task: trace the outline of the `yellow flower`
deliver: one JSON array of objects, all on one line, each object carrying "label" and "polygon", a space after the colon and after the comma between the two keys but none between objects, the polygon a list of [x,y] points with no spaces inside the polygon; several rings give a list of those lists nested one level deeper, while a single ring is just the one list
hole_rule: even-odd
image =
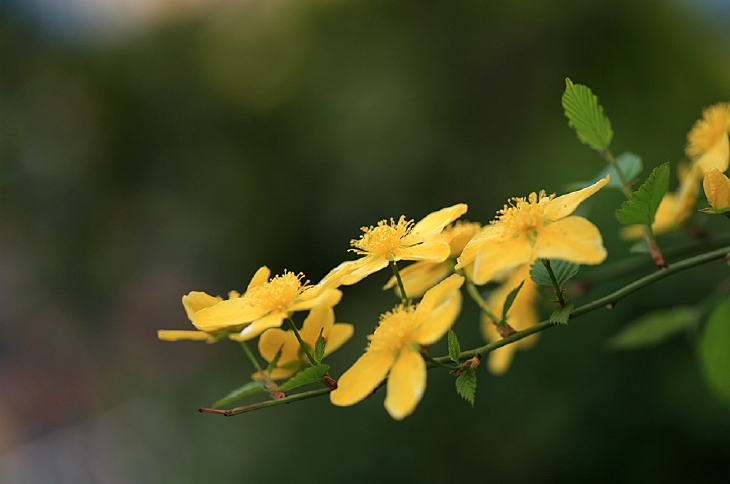
[{"label": "yellow flower", "polygon": [[[193,323],[196,312],[202,309],[216,305],[224,299],[218,296],[214,297],[204,292],[193,291],[182,297],[182,302],[189,320]],[[213,333],[223,328],[211,328],[207,331],[185,330],[158,330],[158,338],[167,341],[192,340],[204,340],[210,343],[214,342],[218,340]],[[229,293],[229,299],[239,298],[240,294],[234,290]]]},{"label": "yellow flower", "polygon": [[730,103],[719,103],[703,110],[703,119],[697,121],[692,129],[688,134],[688,144],[686,148],[687,155],[694,160],[694,164],[699,167],[702,175],[711,169],[716,168],[721,172],[727,171],[730,160],[730,144],[728,138],[728,132],[730,128]]},{"label": "yellow flower", "polygon": [[330,393],[331,403],[340,406],[351,406],[369,396],[387,376],[387,393],[384,406],[392,418],[399,420],[411,414],[422,397],[426,386],[426,365],[420,353],[421,345],[428,345],[440,339],[453,324],[460,311],[461,305],[460,288],[465,278],[455,273],[427,291],[419,304],[415,307],[398,306],[392,311],[381,316],[379,325],[372,336],[366,352],[338,379],[338,387]]},{"label": "yellow flower", "polygon": [[[509,310],[507,321],[510,326],[517,331],[523,330],[535,325],[540,321],[535,305],[539,297],[538,286],[530,278],[530,264],[525,264],[510,272],[506,280],[490,294],[487,300],[488,309],[495,315],[501,315],[505,300],[511,291],[524,281],[523,285]],[[507,371],[512,361],[515,351],[519,349],[527,349],[533,346],[537,341],[539,334],[534,334],[518,341],[499,348],[489,353],[488,368],[494,374],[501,374]],[[486,315],[482,315],[481,327],[484,338],[491,342],[501,340],[502,336],[498,332],[494,323]]]},{"label": "yellow flower", "polygon": [[707,199],[715,212],[720,213],[724,213],[730,211],[730,179],[714,167],[706,173],[704,177],[703,186]]},{"label": "yellow flower", "polygon": [[244,294],[239,298],[221,301],[214,305],[196,311],[192,320],[195,327],[203,331],[207,331],[244,326],[240,334],[228,336],[237,341],[245,341],[253,338],[270,328],[279,327],[292,312],[312,309],[322,304],[332,306],[337,305],[343,293],[336,289],[308,285],[302,282],[303,275],[285,271],[284,273],[269,280],[270,270],[264,266],[257,271]]},{"label": "yellow flower", "polygon": [[[258,345],[261,356],[268,362],[272,362],[280,348],[282,351],[276,367],[268,377],[272,379],[282,379],[293,375],[310,364],[301,347],[293,331],[274,328],[262,333]],[[321,329],[322,335],[326,342],[324,355],[326,356],[337,349],[353,335],[353,325],[344,323],[335,323],[334,309],[326,304],[312,309],[305,320],[299,333],[302,339],[313,352]],[[256,379],[261,379],[262,375],[257,373],[252,376]]]},{"label": "yellow flower", "polygon": [[542,191],[538,194],[532,192],[528,198],[513,198],[510,205],[499,211],[496,219],[475,236],[466,246],[457,261],[456,270],[473,263],[473,281],[479,285],[487,283],[501,272],[533,261],[537,258],[555,258],[579,264],[600,264],[607,256],[599,229],[585,218],[571,215],[578,205],[608,183],[609,175],[595,184],[578,191],[555,198]]},{"label": "yellow flower", "polygon": [[[458,221],[444,229],[442,233],[450,248],[449,258],[443,262],[422,261],[416,262],[400,270],[400,275],[408,297],[420,297],[430,288],[446,277],[452,272],[455,259],[463,250],[465,246],[481,229],[481,224],[475,223]],[[395,287],[396,294],[400,297],[400,290],[397,286],[396,279],[394,275],[383,289],[388,289]],[[467,277],[471,276],[471,265],[465,268]]]},{"label": "yellow flower", "polygon": [[390,261],[406,260],[442,262],[449,257],[450,248],[441,232],[448,225],[467,211],[467,204],[456,204],[428,215],[416,224],[402,216],[397,222],[393,220],[381,220],[377,226],[362,227],[363,233],[359,239],[351,241],[352,251],[364,257],[356,260],[343,262],[327,274],[318,285],[328,287],[355,284],[367,276],[386,267]]}]

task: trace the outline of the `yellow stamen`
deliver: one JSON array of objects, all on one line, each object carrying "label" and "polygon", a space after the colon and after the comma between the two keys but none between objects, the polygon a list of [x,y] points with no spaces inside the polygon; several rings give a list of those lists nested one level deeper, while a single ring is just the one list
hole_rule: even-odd
[{"label": "yellow stamen", "polygon": [[547,196],[544,191],[540,191],[539,195],[534,192],[526,198],[512,198],[507,205],[497,212],[497,216],[495,220],[491,222],[493,224],[500,223],[510,231],[529,234],[545,222],[544,212],[545,206],[555,195]]},{"label": "yellow stamen", "polygon": [[249,288],[244,297],[246,302],[252,306],[262,308],[271,311],[280,310],[284,310],[291,305],[306,288],[309,281],[301,282],[304,276],[302,273],[296,274],[284,270],[284,275],[278,275],[268,282],[259,286]]},{"label": "yellow stamen", "polygon": [[412,326],[413,306],[406,308],[401,305],[388,312],[381,315],[379,325],[373,335],[369,336],[370,343],[367,351],[396,353],[411,341],[410,336],[412,332]]},{"label": "yellow stamen", "polygon": [[401,216],[397,223],[391,218],[389,222],[386,220],[381,220],[377,226],[363,227],[360,229],[364,232],[358,240],[351,240],[352,252],[362,255],[367,255],[384,256],[394,251],[400,247],[402,239],[409,234],[414,224],[413,220],[406,220],[404,216]]}]

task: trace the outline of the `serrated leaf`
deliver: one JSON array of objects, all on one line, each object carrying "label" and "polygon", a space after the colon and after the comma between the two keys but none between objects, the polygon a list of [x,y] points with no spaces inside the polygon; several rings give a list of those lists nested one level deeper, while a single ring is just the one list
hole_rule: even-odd
[{"label": "serrated leaf", "polygon": [[502,319],[503,321],[507,319],[507,314],[519,292],[524,284],[524,279],[520,284],[511,291],[506,298],[503,306]]},{"label": "serrated leaf", "polygon": [[608,148],[611,142],[613,133],[609,119],[605,115],[598,99],[586,85],[574,84],[570,79],[566,77],[566,88],[562,97],[562,104],[565,114],[569,121],[569,126],[574,129],[580,141],[588,145],[595,150],[600,150]]},{"label": "serrated leaf", "polygon": [[[577,274],[581,266],[571,262],[555,259],[550,259],[550,264],[559,286],[561,286],[566,282]],[[530,277],[537,285],[542,285],[553,286],[552,281],[546,267],[540,260],[536,260],[530,268]]]},{"label": "serrated leaf", "polygon": [[449,356],[451,360],[458,364],[461,351],[460,348],[460,344],[456,335],[454,331],[450,329],[447,335],[447,340]]},{"label": "serrated leaf", "polygon": [[213,403],[213,408],[217,408],[231,403],[242,398],[261,392],[266,391],[266,387],[262,382],[252,381],[232,391],[227,396]]},{"label": "serrated leaf", "polygon": [[711,388],[724,398],[730,402],[730,297],[726,299],[714,309],[707,321],[699,343],[699,359],[705,377]]},{"label": "serrated leaf", "polygon": [[325,353],[326,341],[323,336],[323,332],[324,328],[321,328],[319,335],[315,343],[315,349],[313,357],[317,364],[321,363]]},{"label": "serrated leaf", "polygon": [[553,312],[549,318],[549,322],[557,324],[567,324],[574,306],[573,300],[566,300],[566,306],[558,309]]},{"label": "serrated leaf", "polygon": [[458,376],[455,383],[457,393],[468,402],[470,403],[472,407],[474,406],[477,381],[475,370],[471,369],[467,369],[466,371]]},{"label": "serrated leaf", "polygon": [[278,387],[277,391],[286,392],[304,385],[315,382],[321,381],[323,376],[330,369],[329,365],[324,364],[320,364],[315,366],[311,366],[301,371]]},{"label": "serrated leaf", "polygon": [[653,311],[631,322],[625,326],[616,334],[608,340],[607,345],[610,350],[633,350],[656,346],[683,331],[696,327],[701,313],[696,308],[689,306],[677,306],[669,309]]},{"label": "serrated leaf", "polygon": [[644,183],[635,191],[631,195],[629,199],[622,204],[621,208],[616,211],[616,217],[621,224],[628,225],[652,225],[654,221],[655,215],[660,203],[668,188],[670,170],[667,162],[655,168]]},{"label": "serrated leaf", "polygon": [[[603,179],[610,174],[610,179],[604,188],[613,188],[623,190],[623,184],[616,168],[612,165],[606,165],[602,171],[590,181],[576,182],[571,183],[566,187],[571,191],[581,189],[594,184]],[[643,169],[643,164],[640,156],[630,152],[625,152],[616,157],[616,163],[623,174],[626,180],[630,181],[637,177]]]}]

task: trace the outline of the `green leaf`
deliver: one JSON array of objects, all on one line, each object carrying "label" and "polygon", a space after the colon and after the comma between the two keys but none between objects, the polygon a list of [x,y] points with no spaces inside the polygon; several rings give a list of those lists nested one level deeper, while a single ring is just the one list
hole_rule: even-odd
[{"label": "green leaf", "polygon": [[608,148],[611,142],[613,133],[609,119],[604,114],[602,106],[598,103],[598,99],[586,85],[574,84],[566,77],[566,88],[562,97],[562,104],[565,114],[569,121],[569,126],[575,130],[580,141],[596,150],[600,150]]},{"label": "green leaf", "polygon": [[573,309],[574,305],[573,300],[566,300],[566,306],[558,309],[553,312],[549,318],[549,322],[557,324],[567,324]]},{"label": "green leaf", "polygon": [[505,300],[503,307],[502,317],[502,321],[507,320],[507,314],[524,283],[524,279],[520,284],[509,293]]},{"label": "green leaf", "polygon": [[625,326],[616,334],[608,340],[607,345],[610,350],[633,350],[656,346],[683,331],[696,327],[700,317],[700,313],[696,308],[689,306],[677,306],[673,308],[653,311],[633,321]]},{"label": "green leaf", "polygon": [[621,208],[616,211],[616,217],[621,224],[628,225],[652,225],[658,207],[668,188],[670,170],[667,162],[655,168],[644,183],[637,190],[632,193],[630,198],[622,204]]},{"label": "green leaf", "polygon": [[730,296],[716,307],[708,319],[699,343],[699,358],[706,380],[713,389],[726,400],[730,401]]},{"label": "green leaf", "polygon": [[463,398],[470,403],[473,408],[474,404],[477,380],[475,370],[471,369],[467,369],[466,371],[458,376],[455,383],[457,393]]},{"label": "green leaf", "polygon": [[[577,274],[581,266],[567,261],[555,259],[550,259],[550,264],[559,286],[561,286],[566,282]],[[533,264],[530,269],[530,277],[536,284],[541,285],[552,286],[553,284],[547,269],[542,262],[538,258]]]},{"label": "green leaf", "polygon": [[324,328],[320,328],[320,332],[315,344],[315,351],[313,357],[317,364],[321,363],[325,353],[326,341],[323,336],[323,332]]},{"label": "green leaf", "polygon": [[262,392],[267,390],[263,383],[255,381],[251,381],[240,387],[232,391],[227,396],[213,403],[213,408],[217,408],[232,403],[232,402],[256,393]]},{"label": "green leaf", "polygon": [[454,331],[450,329],[447,336],[448,346],[448,350],[451,360],[458,364],[461,351],[460,348],[460,344],[456,335]]},{"label": "green leaf", "polygon": [[[612,165],[606,165],[603,170],[590,181],[576,182],[569,184],[567,188],[571,191],[581,189],[594,184],[603,179],[610,174],[610,179],[604,188],[611,188],[623,190],[623,184],[616,168]],[[643,169],[643,165],[640,156],[630,152],[625,152],[616,157],[616,163],[626,179],[630,181],[637,177]]]},{"label": "green leaf", "polygon": [[321,381],[323,376],[331,368],[326,364],[320,364],[315,366],[311,366],[298,373],[294,376],[278,387],[277,391],[286,392],[304,385],[315,382]]}]

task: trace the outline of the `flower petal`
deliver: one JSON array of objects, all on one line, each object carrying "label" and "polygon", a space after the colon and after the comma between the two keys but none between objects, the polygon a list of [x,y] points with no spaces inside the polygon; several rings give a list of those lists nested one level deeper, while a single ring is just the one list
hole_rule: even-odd
[{"label": "flower petal", "polygon": [[486,284],[502,271],[521,265],[533,259],[534,250],[532,245],[523,234],[516,238],[498,242],[487,242],[483,244],[474,261],[474,265],[472,277],[473,282],[478,285]]},{"label": "flower petal", "polygon": [[263,309],[245,305],[241,298],[237,298],[222,301],[211,307],[201,309],[195,313],[192,321],[195,327],[202,330],[213,331],[229,327],[248,323],[263,316],[267,311]]},{"label": "flower petal", "polygon": [[188,319],[192,322],[194,318],[194,314],[198,311],[204,308],[213,306],[219,303],[223,299],[220,297],[216,297],[206,294],[208,293],[197,291],[191,291],[190,293],[182,297],[182,303],[186,312]]},{"label": "flower petal", "polygon": [[[400,275],[408,297],[419,297],[432,287],[445,278],[451,272],[447,264],[422,261],[410,265],[399,271]],[[389,289],[395,286],[396,296],[401,297],[400,290],[397,286],[397,281],[394,275],[382,289]]]},{"label": "flower petal", "polygon": [[411,340],[424,345],[431,344],[440,339],[454,323],[461,309],[462,298],[460,288],[464,281],[463,275],[453,274],[426,292],[422,300],[417,306],[413,317],[417,325],[411,336]]},{"label": "flower petal", "polygon": [[548,220],[555,221],[563,218],[573,213],[578,206],[586,199],[591,196],[608,183],[611,175],[607,175],[604,179],[600,180],[594,184],[580,190],[563,195],[549,201],[545,208],[544,217]]},{"label": "flower petal", "polygon": [[714,168],[705,174],[703,184],[704,191],[709,202],[714,210],[718,211],[725,208],[730,207],[730,179],[718,170]]},{"label": "flower petal", "polygon": [[334,405],[343,406],[352,405],[368,397],[379,384],[383,381],[394,361],[395,355],[388,352],[380,352],[366,351],[338,380],[338,387],[330,393],[330,400]]},{"label": "flower petal", "polygon": [[272,328],[263,333],[260,338],[258,344],[259,354],[268,362],[273,361],[280,348],[282,352],[279,361],[279,365],[298,359],[298,354],[299,344],[296,337],[292,331],[286,331],[280,328]]},{"label": "flower petal", "polygon": [[325,352],[325,357],[336,350],[352,337],[354,333],[354,327],[352,324],[344,323],[335,323],[330,329],[328,333],[325,337],[326,341]]},{"label": "flower petal", "polygon": [[393,365],[387,383],[387,393],[384,403],[386,409],[392,418],[400,420],[412,413],[424,394],[426,383],[426,365],[421,355],[415,349],[408,347],[403,349]]},{"label": "flower petal", "polygon": [[435,236],[429,236],[420,244],[409,247],[403,247],[397,250],[395,254],[395,260],[415,260],[437,262],[444,262],[450,255],[451,251],[450,246],[442,235],[438,234]]},{"label": "flower petal", "polygon": [[261,266],[256,272],[249,283],[248,288],[249,289],[253,287],[260,286],[268,282],[270,275],[270,269],[266,266]]},{"label": "flower petal", "polygon": [[210,338],[210,334],[202,331],[184,330],[158,330],[157,335],[160,340],[167,341],[192,340],[206,340]]},{"label": "flower petal", "polygon": [[[310,293],[306,290],[300,297],[300,298],[292,303],[289,308],[290,311],[297,311],[308,310],[321,305],[332,307],[341,301],[342,293],[339,289],[331,288],[324,288],[323,290]],[[313,289],[316,288],[321,289],[323,288],[314,285]]]},{"label": "flower petal", "polygon": [[574,216],[570,216],[539,228],[537,239],[535,243],[535,255],[539,258],[556,258],[579,264],[599,264],[605,260],[607,253],[603,245],[601,235],[597,227],[585,218]]},{"label": "flower petal", "polygon": [[268,329],[273,328],[280,327],[285,319],[286,314],[278,311],[269,314],[253,322],[247,326],[239,333],[230,334],[229,339],[241,342],[250,340],[258,336]]},{"label": "flower petal", "polygon": [[460,203],[431,213],[414,225],[411,234],[415,235],[419,234],[423,236],[430,234],[440,233],[446,226],[458,218],[466,212],[468,208],[467,204]]}]

